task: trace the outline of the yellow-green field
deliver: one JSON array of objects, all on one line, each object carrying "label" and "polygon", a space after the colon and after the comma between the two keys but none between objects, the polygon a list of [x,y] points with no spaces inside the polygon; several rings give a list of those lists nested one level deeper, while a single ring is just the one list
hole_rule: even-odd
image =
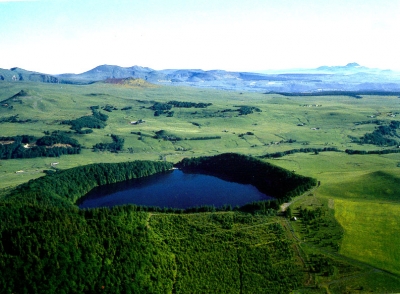
[{"label": "yellow-green field", "polygon": [[400,209],[400,204],[393,204],[374,202],[347,201],[339,199],[335,201],[335,216],[340,223],[345,229],[345,233],[340,253],[347,256],[352,257],[393,273],[400,274],[400,250],[398,245],[400,241],[400,221],[399,217]]}]

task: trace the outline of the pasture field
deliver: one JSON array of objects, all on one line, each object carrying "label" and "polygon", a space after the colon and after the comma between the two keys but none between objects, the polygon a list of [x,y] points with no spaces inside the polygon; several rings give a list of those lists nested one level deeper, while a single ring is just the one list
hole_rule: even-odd
[{"label": "pasture field", "polygon": [[371,202],[363,202],[336,200],[335,206],[336,208],[336,217],[346,230],[340,251],[341,254],[348,256],[353,257],[382,269],[398,274],[400,273],[400,253],[398,247],[400,239],[400,221],[398,217],[400,210],[400,204],[392,205],[394,204]]},{"label": "pasture field", "polygon": [[[82,152],[76,155],[0,160],[0,195],[15,186],[44,175],[43,170],[54,168],[65,169],[91,163],[131,161],[141,159],[177,162],[184,158],[232,152],[256,156],[302,148],[337,148],[338,152],[319,152],[297,153],[274,159],[265,160],[300,174],[317,178],[321,185],[312,192],[312,196],[305,196],[291,206],[296,214],[300,206],[314,209],[319,206],[324,207],[334,230],[341,230],[343,238],[335,241],[338,247],[332,258],[339,261],[341,256],[372,266],[375,270],[364,270],[348,279],[336,273],[328,278],[313,279],[315,283],[324,286],[315,293],[324,293],[325,289],[334,293],[370,291],[400,291],[400,246],[399,214],[400,210],[400,157],[399,153],[379,155],[349,155],[343,152],[347,149],[367,151],[398,148],[368,144],[360,145],[353,140],[373,131],[378,126],[376,120],[388,125],[391,121],[400,121],[400,98],[395,96],[364,96],[360,99],[346,96],[296,97],[287,97],[276,94],[247,93],[176,87],[132,87],[98,83],[82,86],[20,82],[12,83],[0,82],[0,119],[18,115],[19,122],[0,122],[0,137],[23,135],[44,136],[44,132],[66,131],[83,146]],[[108,115],[107,126],[87,134],[77,134],[61,121],[92,115],[91,106],[99,106],[100,112]],[[205,108],[191,108],[173,107],[171,117],[165,113],[155,117],[152,107],[156,102],[164,103],[175,101],[213,104]],[[112,133],[125,139],[123,150],[117,153],[106,151],[94,152],[92,148],[96,143],[110,143]],[[335,251],[332,246],[316,244],[315,237],[307,238],[301,220],[293,225],[297,235],[308,243],[315,245],[319,254]],[[252,113],[240,114],[239,110],[245,106],[252,108]],[[162,129],[169,137],[155,137]],[[28,94],[22,96],[14,96],[22,90]],[[314,249],[304,249],[309,257]],[[108,105],[111,112],[100,110]],[[131,123],[142,119],[140,125]]]}]

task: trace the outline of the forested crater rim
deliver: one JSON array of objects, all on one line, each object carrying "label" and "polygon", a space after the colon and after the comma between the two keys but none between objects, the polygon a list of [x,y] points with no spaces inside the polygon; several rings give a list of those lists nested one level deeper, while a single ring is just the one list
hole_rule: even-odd
[{"label": "forested crater rim", "polygon": [[32,180],[17,187],[6,196],[4,200],[16,202],[23,204],[38,204],[50,206],[76,208],[75,203],[95,187],[143,177],[177,168],[184,170],[199,171],[230,178],[239,183],[251,184],[264,194],[275,198],[278,203],[287,202],[291,197],[301,194],[317,184],[315,179],[299,175],[256,158],[235,153],[226,153],[218,155],[205,157],[186,158],[175,164],[162,161],[138,161],[115,163],[106,163],[92,164],[54,172],[44,177]]}]

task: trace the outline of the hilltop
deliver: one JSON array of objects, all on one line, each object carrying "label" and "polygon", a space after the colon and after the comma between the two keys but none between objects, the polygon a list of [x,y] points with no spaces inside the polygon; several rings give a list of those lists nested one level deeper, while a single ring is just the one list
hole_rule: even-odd
[{"label": "hilltop", "polygon": [[37,82],[54,83],[58,83],[60,82],[59,78],[48,74],[39,73],[39,72],[25,70],[17,67],[15,67],[8,70],[6,69],[1,69],[0,67],[0,81],[28,81]]},{"label": "hilltop", "polygon": [[105,80],[104,79],[104,83],[119,85],[124,87],[135,88],[150,88],[157,87],[157,86],[139,78],[134,78],[130,77],[128,78],[109,78]]}]

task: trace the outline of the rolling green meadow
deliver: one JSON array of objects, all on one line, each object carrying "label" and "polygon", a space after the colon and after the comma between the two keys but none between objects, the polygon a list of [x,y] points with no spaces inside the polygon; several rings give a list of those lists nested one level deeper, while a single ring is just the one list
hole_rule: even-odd
[{"label": "rolling green meadow", "polygon": [[[198,265],[223,255],[227,264],[240,256],[257,259],[258,255],[253,252],[261,244],[267,244],[270,236],[272,241],[282,240],[281,251],[286,253],[284,261],[294,265],[288,269],[296,280],[290,287],[294,293],[329,293],[400,292],[400,154],[396,152],[400,143],[395,146],[360,143],[355,140],[381,127],[400,122],[400,97],[394,96],[365,95],[360,99],[347,96],[285,96],[281,95],[168,86],[156,86],[145,83],[117,85],[98,82],[88,85],[74,85],[0,81],[0,137],[27,135],[38,137],[57,131],[65,132],[82,146],[81,153],[60,156],[10,159],[0,159],[0,199],[17,186],[45,175],[46,170],[62,170],[95,163],[114,163],[138,160],[166,161],[176,163],[187,157],[211,156],[230,152],[253,156],[301,175],[315,178],[321,183],[310,191],[291,200],[290,211],[298,220],[290,220],[283,212],[277,216],[254,216],[247,224],[237,212],[180,215],[149,213],[146,225],[152,229],[153,238],[161,242],[168,241],[168,259],[174,259],[178,269],[174,268],[172,280],[183,293],[216,289],[221,281],[210,280],[199,289],[187,287],[198,277],[203,278],[211,273],[199,269]],[[232,268],[226,280],[243,280],[241,285],[232,285],[231,294],[240,286],[243,294],[258,291],[251,286],[259,270],[281,270],[278,257],[273,255],[269,264],[261,269],[253,269],[254,263],[238,261],[247,271]],[[105,128],[93,128],[91,133],[79,133],[63,122],[92,115],[94,108],[108,116]],[[212,104],[205,107],[173,107],[155,115],[155,103],[166,104],[171,101]],[[93,149],[94,144],[112,144],[112,134],[124,140],[123,149],[117,152]],[[229,228],[224,228],[217,216],[235,219]],[[262,158],[267,154],[274,154],[289,150],[302,150],[273,158]],[[347,154],[345,150],[356,150],[366,154]],[[387,150],[385,154],[368,154],[368,152]],[[189,238],[197,241],[196,245],[190,245]],[[274,250],[273,244],[262,249]],[[400,142],[400,137],[390,137]],[[311,210],[309,221],[305,218]],[[0,144],[8,144],[4,138]],[[260,289],[269,288],[266,283]],[[269,224],[280,224],[278,228]],[[15,120],[7,119],[17,115]],[[207,251],[207,255],[198,254]]]}]

